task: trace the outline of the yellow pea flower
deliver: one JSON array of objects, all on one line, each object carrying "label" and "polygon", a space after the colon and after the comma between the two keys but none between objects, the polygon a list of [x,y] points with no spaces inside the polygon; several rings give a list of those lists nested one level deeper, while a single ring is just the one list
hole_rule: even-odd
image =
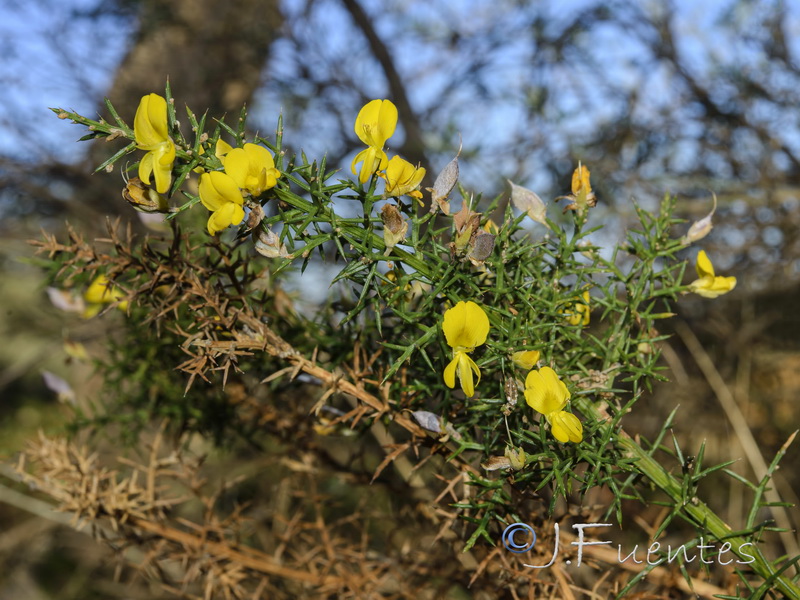
[{"label": "yellow pea flower", "polygon": [[546,366],[536,371],[531,371],[526,378],[525,385],[525,393],[526,403],[537,412],[544,414],[551,427],[552,434],[558,441],[564,443],[568,441],[576,443],[582,441],[582,425],[576,416],[563,410],[570,396],[569,390],[552,368]]},{"label": "yellow pea flower", "polygon": [[[354,174],[358,173],[360,183],[366,183],[377,170],[385,169],[388,163],[388,158],[383,148],[386,141],[395,131],[398,115],[395,105],[389,100],[376,100],[368,103],[360,110],[355,122],[354,130],[359,139],[369,147],[358,153],[351,163],[351,169]],[[356,172],[356,165],[362,163],[360,170]]]},{"label": "yellow pea flower", "polygon": [[565,199],[571,201],[564,209],[564,213],[568,210],[579,211],[583,211],[596,205],[597,199],[591,187],[590,178],[590,172],[588,168],[580,163],[572,174],[571,188],[572,194],[556,198],[556,200]]},{"label": "yellow pea flower", "polygon": [[84,299],[87,304],[82,316],[89,319],[99,313],[105,304],[119,302],[116,307],[123,311],[127,310],[128,301],[122,301],[125,297],[125,293],[114,285],[105,275],[98,275],[92,282],[84,293]]},{"label": "yellow pea flower", "polygon": [[545,366],[538,370],[530,371],[526,378],[524,392],[527,404],[537,411],[545,415],[563,410],[570,396],[568,389],[552,368]]},{"label": "yellow pea flower", "polygon": [[244,219],[243,198],[238,186],[232,177],[222,172],[215,171],[201,175],[199,186],[199,193],[201,202],[208,210],[212,211],[207,224],[209,233],[213,235],[231,225],[238,225]]},{"label": "yellow pea flower", "polygon": [[590,294],[588,290],[585,290],[581,296],[583,302],[574,302],[567,306],[562,312],[566,317],[569,324],[575,326],[579,325],[586,326],[590,323],[590,308],[589,304],[590,300]]},{"label": "yellow pea flower", "polygon": [[454,350],[453,359],[444,370],[444,381],[449,388],[455,388],[455,378],[457,370],[462,389],[467,397],[472,397],[474,393],[474,386],[473,375],[477,376],[477,382],[480,383],[480,371],[478,366],[467,354],[485,342],[490,328],[488,317],[480,306],[473,302],[461,301],[445,312],[442,327],[447,343]]},{"label": "yellow pea flower", "polygon": [[715,298],[734,289],[737,282],[736,278],[732,276],[728,277],[716,276],[713,265],[704,250],[700,250],[697,259],[696,268],[699,278],[690,284],[691,291],[707,298]]},{"label": "yellow pea flower", "polygon": [[529,370],[533,369],[540,357],[540,352],[535,350],[529,350],[527,351],[518,351],[512,354],[511,359],[514,364],[522,369]]},{"label": "yellow pea flower", "polygon": [[223,159],[224,170],[236,183],[239,187],[249,192],[252,196],[257,197],[265,191],[275,186],[280,175],[280,171],[275,168],[273,156],[265,147],[256,144],[248,143],[242,148],[231,149]]},{"label": "yellow pea flower", "polygon": [[399,156],[394,156],[388,163],[385,173],[386,186],[384,195],[398,197],[404,195],[408,195],[419,200],[422,198],[422,192],[417,189],[426,173],[426,169],[419,167],[415,167],[410,163]]},{"label": "yellow pea flower", "polygon": [[590,172],[588,168],[580,164],[573,173],[571,185],[572,193],[575,198],[575,201],[580,205],[586,205],[594,195],[590,183]]},{"label": "yellow pea flower", "polygon": [[577,443],[582,441],[583,428],[581,422],[574,414],[564,411],[558,411],[545,416],[550,425],[553,437],[562,443],[570,442]]},{"label": "yellow pea flower", "polygon": [[155,176],[155,188],[158,193],[165,193],[169,190],[172,167],[176,153],[174,144],[168,134],[167,111],[167,104],[165,99],[157,94],[151,93],[141,99],[134,118],[134,136],[138,148],[147,152],[140,162],[139,167],[139,177],[144,183],[150,185],[151,175]]}]

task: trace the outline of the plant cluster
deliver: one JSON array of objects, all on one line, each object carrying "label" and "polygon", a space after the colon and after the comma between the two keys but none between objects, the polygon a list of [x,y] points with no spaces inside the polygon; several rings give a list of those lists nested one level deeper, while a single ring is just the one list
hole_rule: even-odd
[{"label": "plant cluster", "polygon": [[[191,134],[184,136],[168,86],[165,98],[152,93],[141,100],[132,130],[107,102],[113,121],[96,121],[56,108],[58,116],[90,128],[87,138],[123,138],[130,142],[98,167],[99,172],[141,150],[137,177],[128,180],[122,196],[139,211],[162,213],[171,226],[171,235],[140,239],[111,225],[106,253],[73,232],[67,244],[50,237],[39,243],[61,288],[95,307],[116,306],[125,311],[123,334],[113,339],[104,371],[118,391],[112,410],[84,415],[81,424],[170,417],[173,427],[214,434],[217,443],[238,434],[256,443],[265,432],[303,444],[281,412],[298,393],[314,396],[312,410],[327,433],[342,426],[365,437],[383,431],[387,455],[375,475],[407,455],[440,457],[463,473],[469,490],[450,507],[465,526],[465,551],[481,543],[498,546],[504,526],[516,522],[538,522],[569,505],[580,513],[581,500],[600,488],[611,492],[604,516],[623,521],[623,501],[650,499],[656,489],[671,511],[657,534],[678,516],[739,554],[765,527],[754,522],[768,479],[754,486],[752,520],[739,530],[729,527],[695,495],[699,480],[727,465],[704,466],[701,450],[689,466],[680,448],[663,445],[670,421],[651,442],[623,431],[625,415],[645,402],[653,383],[663,379],[659,362],[660,323],[672,317],[675,303],[686,292],[714,298],[735,288],[736,278],[717,275],[705,251],[697,255],[697,279],[686,284],[684,251],[710,232],[712,214],[692,225],[683,237],[676,237],[675,198],[665,196],[656,215],[636,206],[639,223],[616,248],[601,248],[592,241],[602,225],[593,223],[594,195],[587,166],[577,165],[562,218],[548,216],[548,206],[534,192],[512,183],[510,197],[481,198],[458,186],[458,155],[437,176],[427,196],[419,189],[426,172],[397,156],[389,158],[384,147],[396,128],[397,110],[389,100],[372,100],[359,111],[353,132],[367,146],[353,159],[351,179],[325,164],[284,150],[280,118],[274,139],[248,135],[244,109],[235,128],[219,120],[213,128],[186,108]],[[282,286],[287,274],[304,271],[317,258],[340,269],[332,281],[339,297],[309,314],[296,307]],[[785,573],[797,559],[770,562],[757,549],[751,572],[739,572],[749,589],[800,598],[798,587]],[[179,394],[167,373],[176,367],[188,375]],[[211,212],[203,231],[191,217],[200,204]]]}]

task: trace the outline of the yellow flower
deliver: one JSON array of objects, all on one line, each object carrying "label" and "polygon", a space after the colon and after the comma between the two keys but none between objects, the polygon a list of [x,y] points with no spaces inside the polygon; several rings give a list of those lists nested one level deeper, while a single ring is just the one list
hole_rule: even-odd
[{"label": "yellow flower", "polygon": [[373,100],[367,104],[360,110],[355,123],[354,130],[359,139],[369,147],[359,152],[353,160],[351,166],[352,173],[357,173],[355,164],[363,163],[358,174],[360,183],[366,183],[377,170],[385,169],[388,163],[388,158],[383,149],[386,140],[393,135],[397,121],[397,110],[394,104],[388,100]]},{"label": "yellow flower", "polygon": [[526,388],[524,392],[527,404],[538,412],[547,415],[551,413],[563,410],[570,396],[568,389],[552,368],[546,366],[536,371],[532,371],[527,375],[525,383]]},{"label": "yellow flower", "polygon": [[576,416],[563,410],[570,396],[568,389],[552,368],[546,366],[537,371],[531,371],[526,378],[525,398],[528,405],[538,412],[544,414],[551,427],[552,434],[558,441],[564,443],[568,441],[576,443],[582,441],[582,425]]},{"label": "yellow flower", "polygon": [[210,234],[213,235],[231,225],[238,225],[244,219],[243,198],[239,188],[233,178],[226,174],[218,171],[201,174],[199,186],[199,193],[202,204],[213,213],[209,217],[207,226]]},{"label": "yellow flower", "polygon": [[519,351],[512,354],[511,359],[514,364],[519,367],[526,370],[531,370],[535,365],[539,359],[540,355],[540,352],[535,350],[529,350],[527,351]]},{"label": "yellow flower", "polygon": [[571,442],[578,443],[582,441],[582,425],[580,421],[574,414],[564,411],[558,411],[553,413],[546,415],[546,420],[550,423],[553,436],[561,443]]},{"label": "yellow flower", "polygon": [[586,204],[589,197],[594,195],[593,194],[590,182],[590,172],[588,168],[580,164],[573,173],[571,185],[572,193],[579,205],[580,204]]},{"label": "yellow flower", "polygon": [[88,303],[83,313],[83,318],[89,318],[98,314],[105,304],[118,302],[117,307],[121,310],[127,310],[128,302],[123,300],[125,297],[125,293],[114,285],[108,278],[103,275],[98,275],[89,286],[84,293],[84,300]]},{"label": "yellow flower", "polygon": [[480,382],[480,371],[477,365],[468,355],[476,347],[485,343],[490,327],[488,317],[480,306],[470,301],[466,302],[461,301],[445,312],[442,327],[448,345],[453,348],[454,354],[453,359],[444,370],[444,381],[449,388],[455,388],[455,376],[457,371],[462,389],[467,397],[472,397],[474,393],[473,373]]},{"label": "yellow flower", "polygon": [[230,150],[224,158],[223,163],[226,172],[235,182],[241,188],[248,191],[252,196],[257,197],[265,191],[275,186],[281,172],[274,167],[274,160],[271,154],[265,147],[256,144],[248,143],[243,147]]},{"label": "yellow flower", "polygon": [[391,196],[398,197],[406,194],[415,198],[418,200],[422,198],[422,193],[417,189],[425,175],[426,169],[419,167],[415,167],[410,163],[399,156],[394,156],[388,163],[385,174],[386,181],[385,196]]},{"label": "yellow flower", "polygon": [[555,200],[564,199],[570,200],[570,204],[564,208],[564,213],[568,210],[579,211],[583,211],[596,205],[597,200],[590,183],[590,173],[589,169],[579,163],[572,176],[571,187],[572,195],[560,196]]},{"label": "yellow flower", "polygon": [[697,259],[696,268],[699,278],[690,284],[691,291],[707,298],[715,298],[734,289],[736,285],[736,278],[732,276],[728,277],[719,276],[715,276],[714,268],[705,251],[701,250],[698,255]]},{"label": "yellow flower", "polygon": [[590,294],[588,290],[585,290],[581,296],[583,302],[575,302],[568,305],[562,312],[567,318],[568,324],[575,326],[579,325],[586,326],[590,323],[590,309],[589,305],[590,299]]},{"label": "yellow flower", "polygon": [[174,144],[168,134],[167,111],[167,104],[165,99],[157,94],[151,93],[141,99],[134,118],[134,136],[138,148],[147,152],[140,162],[139,167],[139,177],[144,183],[149,185],[151,180],[151,173],[155,175],[155,188],[158,193],[166,193],[170,186],[172,166],[176,154]]}]

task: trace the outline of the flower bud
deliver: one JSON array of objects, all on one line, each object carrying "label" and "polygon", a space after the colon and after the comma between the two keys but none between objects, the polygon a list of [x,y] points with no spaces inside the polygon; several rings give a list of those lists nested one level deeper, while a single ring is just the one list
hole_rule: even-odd
[{"label": "flower bud", "polygon": [[511,359],[516,366],[528,371],[534,368],[540,357],[540,352],[535,350],[529,350],[525,351],[519,351],[512,354]]}]

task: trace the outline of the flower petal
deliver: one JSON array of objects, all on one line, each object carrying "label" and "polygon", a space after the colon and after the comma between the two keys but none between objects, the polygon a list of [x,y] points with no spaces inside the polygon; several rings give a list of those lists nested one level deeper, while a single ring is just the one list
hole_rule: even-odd
[{"label": "flower petal", "polygon": [[709,277],[713,278],[715,274],[713,265],[704,250],[702,250],[698,253],[696,267],[697,273],[699,278]]},{"label": "flower petal", "polygon": [[218,210],[223,204],[230,203],[234,203],[240,206],[243,204],[243,198],[239,189],[234,179],[225,173],[217,171],[206,173],[200,176],[199,193],[201,201],[206,208],[212,211]]},{"label": "flower petal", "polygon": [[231,177],[239,188],[245,189],[249,170],[249,163],[248,156],[243,148],[236,148],[229,151],[224,158],[223,162],[225,173]]},{"label": "flower petal", "polygon": [[527,351],[518,351],[512,354],[511,359],[514,364],[522,369],[529,370],[534,367],[540,356],[540,352],[535,350],[529,350]]},{"label": "flower petal", "polygon": [[547,415],[547,419],[551,425],[551,430],[553,435],[559,442],[564,443],[569,442],[578,443],[582,441],[582,436],[583,430],[581,422],[574,414],[564,411],[558,411]]},{"label": "flower petal", "polygon": [[371,145],[370,147],[358,153],[351,164],[351,168],[356,174],[355,165],[359,162],[363,163],[359,171],[359,180],[362,184],[366,183],[377,170],[384,168],[388,163],[388,159],[384,151]]},{"label": "flower petal", "polygon": [[470,398],[474,395],[474,391],[473,372],[476,371],[478,376],[480,375],[479,369],[472,359],[465,352],[459,352],[458,369],[458,373],[461,387],[467,397]]},{"label": "flower petal", "polygon": [[459,361],[459,356],[463,353],[459,352],[456,352],[454,357],[444,370],[444,380],[447,386],[451,389],[455,387],[455,379],[456,369],[458,365]]},{"label": "flower petal", "polygon": [[215,148],[215,156],[221,161],[233,148],[232,146],[223,140],[224,139],[219,138],[216,143]]},{"label": "flower petal", "polygon": [[410,163],[399,156],[395,156],[387,162],[386,171],[386,186],[384,195],[398,197],[412,192],[418,187],[426,172],[424,168],[419,167],[415,167]]},{"label": "flower petal", "polygon": [[391,101],[376,99],[366,104],[358,113],[354,127],[355,133],[364,144],[374,147],[379,150],[383,148],[386,141],[395,131],[398,115],[396,107]]},{"label": "flower petal", "polygon": [[244,147],[230,150],[223,160],[225,172],[232,177],[239,187],[248,191],[254,196],[258,196],[275,185],[280,172],[275,169],[273,155],[264,147],[258,144],[246,143]]},{"label": "flower petal", "polygon": [[246,143],[243,148],[251,165],[253,165],[253,172],[259,172],[264,169],[270,169],[274,168],[274,160],[272,155],[267,148],[258,144]]},{"label": "flower petal", "polygon": [[537,371],[531,371],[526,378],[526,388],[524,392],[527,404],[536,411],[546,415],[563,409],[570,395],[565,385],[550,367],[543,367]]},{"label": "flower petal", "polygon": [[147,154],[153,156],[153,170],[155,177],[156,186],[156,191],[161,194],[166,193],[169,189],[171,181],[172,166],[175,156],[175,147],[171,140],[169,140],[159,145],[157,149]]},{"label": "flower petal", "polygon": [[570,398],[570,394],[566,386],[553,369],[545,365],[540,371],[545,382],[548,388],[552,390],[557,397],[562,398],[564,403]]},{"label": "flower petal", "polygon": [[244,211],[241,205],[231,202],[227,202],[217,210],[213,212],[209,218],[207,226],[210,234],[214,235],[220,231],[232,225],[238,225],[244,219]]},{"label": "flower petal", "polygon": [[84,301],[95,304],[100,304],[113,301],[111,290],[113,289],[113,285],[107,277],[103,275],[98,275],[89,286],[84,293]]},{"label": "flower petal", "polygon": [[[470,398],[474,395],[475,389],[475,385],[480,382],[480,369],[473,359],[463,352],[459,352],[458,371],[461,387],[467,397]],[[477,382],[473,382],[473,373],[477,378]]]},{"label": "flower petal", "polygon": [[141,99],[134,118],[134,137],[140,149],[151,150],[155,146],[168,139],[167,120],[167,104],[165,99],[157,94],[151,93]]},{"label": "flower petal", "polygon": [[448,344],[454,348],[462,348],[466,351],[472,351],[475,347],[485,343],[490,327],[488,317],[481,307],[472,301],[465,302],[461,301],[445,312],[442,328]]},{"label": "flower petal", "polygon": [[140,161],[138,171],[139,178],[145,185],[150,185],[151,179],[151,175],[153,171],[155,158],[152,152],[147,152]]},{"label": "flower petal", "polygon": [[710,298],[715,298],[728,292],[735,288],[737,281],[735,277],[726,277],[720,276],[714,277],[706,276],[689,284],[691,291],[703,297]]}]

